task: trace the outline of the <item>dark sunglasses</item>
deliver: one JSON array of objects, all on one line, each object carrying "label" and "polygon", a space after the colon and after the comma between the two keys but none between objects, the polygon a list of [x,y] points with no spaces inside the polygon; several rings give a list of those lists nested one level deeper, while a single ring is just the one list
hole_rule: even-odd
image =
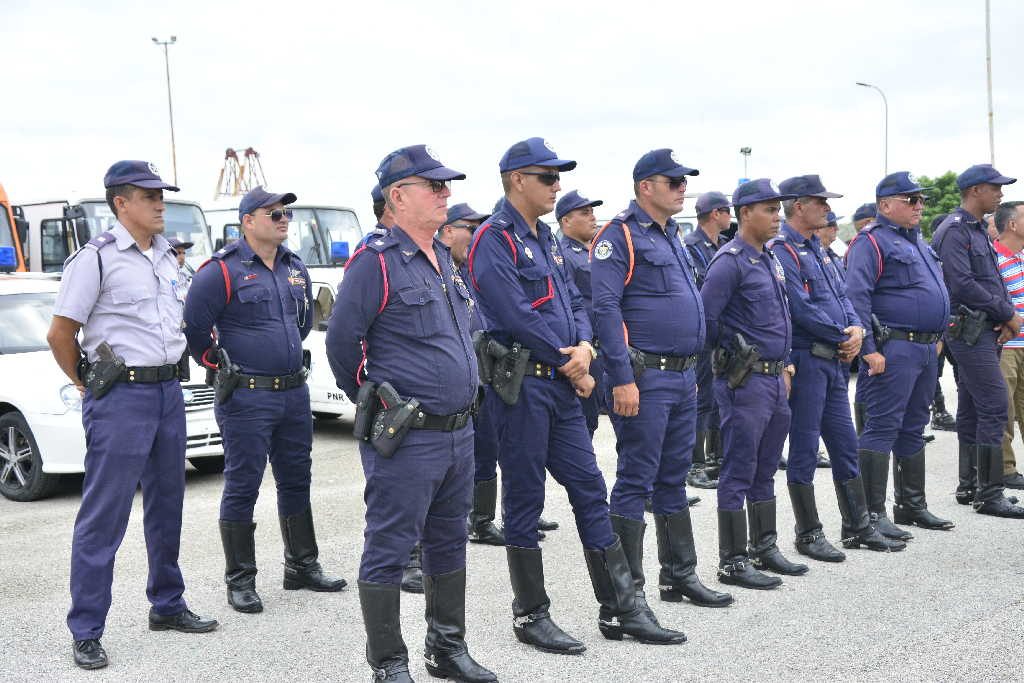
[{"label": "dark sunglasses", "polygon": [[666,183],[671,191],[678,191],[681,187],[684,188],[687,186],[687,180],[685,176],[681,178],[667,178],[663,179],[657,178],[648,179],[654,182]]},{"label": "dark sunglasses", "polygon": [[276,210],[266,212],[263,215],[269,216],[272,222],[277,222],[284,218],[290,221],[292,220],[294,215],[292,210],[286,209],[283,210],[279,209],[274,209]]},{"label": "dark sunglasses", "polygon": [[523,175],[535,176],[541,183],[547,186],[552,186],[560,180],[560,176],[558,173],[548,172],[518,171]]},{"label": "dark sunglasses", "polygon": [[469,230],[471,233],[474,232],[477,226],[473,224],[459,223],[452,223],[447,225],[448,227],[457,228],[461,228]]},{"label": "dark sunglasses", "polygon": [[445,190],[451,188],[451,181],[435,180],[423,180],[404,183],[397,185],[399,188],[411,185],[429,185],[430,191],[436,194],[442,193]]},{"label": "dark sunglasses", "polygon": [[905,202],[910,206],[920,205],[924,205],[926,201],[926,197],[922,195],[915,195],[913,196],[905,197],[901,197],[897,196],[892,198],[900,201]]}]

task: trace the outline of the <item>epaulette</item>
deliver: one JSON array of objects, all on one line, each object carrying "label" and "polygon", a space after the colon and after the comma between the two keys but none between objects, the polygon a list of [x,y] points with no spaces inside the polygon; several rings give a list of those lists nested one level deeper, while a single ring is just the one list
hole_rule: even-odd
[{"label": "epaulette", "polygon": [[865,232],[865,231],[869,232],[873,231],[881,226],[881,222],[873,221],[862,228],[859,232]]},{"label": "epaulette", "polygon": [[377,253],[380,253],[390,248],[398,245],[398,239],[390,231],[386,234],[374,237],[368,240],[364,247]]},{"label": "epaulette", "polygon": [[237,240],[225,245],[212,254],[211,259],[219,260],[224,258],[235,251],[242,240]]}]

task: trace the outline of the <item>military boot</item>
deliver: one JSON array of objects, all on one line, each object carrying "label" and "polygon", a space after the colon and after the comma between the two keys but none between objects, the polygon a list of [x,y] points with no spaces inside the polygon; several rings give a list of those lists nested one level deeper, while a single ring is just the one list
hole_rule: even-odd
[{"label": "military boot", "polygon": [[723,454],[722,452],[721,429],[711,428],[707,430],[705,444],[705,473],[709,480],[717,481],[719,479]]},{"label": "military boot", "polygon": [[237,611],[245,613],[257,613],[263,611],[263,605],[255,587],[256,568],[254,532],[257,524],[250,522],[239,522],[220,520],[219,525],[225,559],[225,580],[227,587],[227,598],[230,606]]},{"label": "military boot", "polygon": [[416,544],[412,549],[410,553],[410,558],[403,570],[401,582],[401,590],[409,593],[422,594],[424,591],[420,544]]},{"label": "military boot", "polygon": [[434,576],[426,575],[424,579],[425,605],[425,616],[428,628],[425,643],[424,657],[426,669],[432,677],[451,679],[468,683],[495,683],[499,680],[496,675],[476,662],[469,653],[465,640],[465,598],[466,570],[464,568],[447,574]]},{"label": "military boot", "polygon": [[284,546],[284,555],[285,561],[283,587],[287,590],[306,588],[316,592],[340,592],[347,584],[347,580],[324,573],[318,561],[318,551],[311,509],[307,508],[304,512],[295,515],[279,517]]},{"label": "military boot", "polygon": [[646,581],[643,566],[643,542],[647,524],[641,520],[635,520],[611,513],[610,518],[613,532],[620,538],[635,586],[635,599],[638,607],[645,610],[653,621],[657,621],[646,600],[644,589]]},{"label": "military boot", "polygon": [[1003,474],[1003,460],[1001,444],[977,446],[977,463],[978,487],[976,496],[973,506],[976,512],[987,515],[1010,518],[1024,518],[1024,508],[1015,504],[1004,495]]},{"label": "military boot", "polygon": [[745,511],[741,510],[718,510],[719,552],[719,562],[718,579],[721,583],[759,590],[767,590],[779,587],[783,582],[780,578],[764,574],[753,567],[747,554],[747,533]]},{"label": "military boot", "polygon": [[977,445],[959,442],[958,462],[959,466],[959,480],[955,495],[956,502],[963,505],[972,505],[977,489]]},{"label": "military boot", "polygon": [[944,397],[941,389],[941,385],[937,382],[936,391],[931,409],[932,416],[931,421],[931,427],[934,430],[949,431],[956,431],[956,419],[946,409]]},{"label": "military boot", "polygon": [[846,559],[844,554],[833,546],[826,538],[817,511],[813,484],[788,483],[788,489],[796,521],[795,528],[796,537],[795,546],[799,553],[816,560],[828,562],[841,562]]},{"label": "military boot", "polygon": [[951,521],[937,517],[928,510],[925,493],[925,451],[923,447],[919,452],[902,458],[893,458],[894,495],[893,518],[897,524],[916,525],[926,529],[939,530],[950,530],[956,525]]},{"label": "military boot", "polygon": [[522,643],[530,645],[543,652],[571,655],[583,653],[586,649],[583,643],[564,632],[551,618],[549,613],[550,601],[545,590],[542,551],[537,549],[506,546],[507,558],[514,597],[513,606],[513,628],[515,637]]},{"label": "military boot", "polygon": [[749,543],[748,552],[753,564],[757,569],[770,571],[781,574],[795,576],[806,574],[808,570],[807,565],[791,562],[783,556],[777,546],[776,513],[776,498],[767,501],[747,502]]},{"label": "military boot", "polygon": [[408,652],[402,637],[400,619],[400,588],[396,585],[359,581],[358,586],[361,609],[367,636],[366,657],[373,673],[371,680],[390,683],[413,683],[409,672]]},{"label": "military boot", "polygon": [[474,487],[473,504],[468,523],[468,536],[471,543],[501,546],[505,545],[505,540],[502,530],[494,524],[497,495],[497,477],[488,480],[476,482]]},{"label": "military boot", "polygon": [[709,479],[706,472],[705,451],[706,432],[697,431],[691,466],[687,476],[687,484],[692,487],[709,489],[712,488],[717,488],[717,479]]},{"label": "military boot", "polygon": [[863,546],[871,550],[883,552],[894,552],[904,550],[907,544],[901,540],[887,538],[871,525],[866,503],[863,483],[860,476],[846,481],[834,481],[842,521],[841,534],[841,542],[844,548],[855,549]]},{"label": "military boot", "polygon": [[684,508],[672,515],[654,515],[658,549],[658,556],[661,566],[659,578],[660,597],[662,601],[681,602],[684,597],[690,600],[694,605],[709,607],[724,607],[733,603],[734,599],[730,594],[715,591],[703,585],[696,573],[697,558],[689,509]]},{"label": "military boot", "polygon": [[913,534],[896,526],[886,515],[885,504],[889,466],[889,454],[862,449],[858,451],[860,469],[871,525],[888,538],[893,538],[907,542],[913,538]]}]

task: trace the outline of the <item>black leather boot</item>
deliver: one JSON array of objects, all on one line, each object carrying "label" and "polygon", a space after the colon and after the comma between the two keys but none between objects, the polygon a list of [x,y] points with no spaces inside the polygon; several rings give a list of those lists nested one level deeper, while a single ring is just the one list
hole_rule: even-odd
[{"label": "black leather boot", "polygon": [[422,567],[420,555],[421,551],[420,545],[417,544],[411,549],[409,561],[403,570],[403,572],[400,586],[402,591],[417,594],[422,594],[424,590]]},{"label": "black leather boot", "polygon": [[586,649],[582,642],[570,636],[555,624],[549,615],[550,601],[544,587],[544,575],[542,553],[540,549],[506,546],[507,558],[514,597],[513,606],[513,628],[515,637],[522,643],[530,645],[543,652],[569,655],[582,654]]},{"label": "black leather boot", "polygon": [[764,574],[753,567],[747,555],[747,533],[745,511],[741,510],[718,510],[719,552],[719,562],[718,579],[721,583],[759,590],[767,590],[779,587],[783,582],[780,578]]},{"label": "black leather boot", "polygon": [[472,543],[501,546],[505,545],[505,540],[502,530],[494,524],[497,495],[497,478],[476,482],[474,487],[473,506],[469,517],[468,528],[469,541]]},{"label": "black leather boot", "polygon": [[659,578],[660,597],[662,601],[681,602],[685,596],[695,605],[709,607],[725,607],[735,602],[731,594],[715,591],[703,585],[696,573],[697,560],[691,519],[689,509],[685,508],[671,515],[654,515],[658,550],[658,556],[661,566]]},{"label": "black leather boot", "polygon": [[543,532],[557,530],[560,526],[559,522],[547,520],[541,516],[538,520],[537,529],[538,531]]},{"label": "black leather boot", "polygon": [[653,621],[657,621],[646,600],[644,589],[646,581],[643,566],[643,542],[647,524],[643,521],[635,520],[618,515],[612,514],[610,518],[613,532],[620,538],[635,586],[635,599],[638,607],[645,610]]},{"label": "black leather boot", "polygon": [[347,585],[347,581],[324,573],[318,561],[318,547],[316,541],[311,509],[307,508],[303,513],[279,518],[284,545],[284,553],[285,561],[283,587],[287,590],[294,590],[305,588],[318,592],[339,592]]},{"label": "black leather boot", "polygon": [[[862,433],[866,417],[866,409],[865,404],[855,402],[853,413],[854,414],[855,430],[858,436]],[[861,367],[865,367],[863,364]]]},{"label": "black leather boot", "polygon": [[442,575],[424,577],[425,611],[427,626],[424,655],[426,669],[431,676],[438,678],[447,678],[468,683],[495,683],[499,680],[496,675],[476,662],[469,653],[465,640],[465,595],[466,573],[465,568]]},{"label": "black leather boot", "polygon": [[225,557],[225,582],[227,586],[227,597],[229,605],[237,611],[245,613],[257,613],[263,611],[263,604],[255,588],[256,567],[254,533],[257,524],[251,522],[219,521],[220,531]]},{"label": "black leather boot", "polygon": [[600,606],[598,626],[603,636],[610,640],[622,640],[624,635],[628,635],[642,643],[663,645],[684,643],[687,639],[684,633],[661,627],[650,611],[642,608],[635,599],[635,584],[620,539],[616,538],[613,544],[604,550],[584,549],[585,557],[595,594]]},{"label": "black leather boot", "polygon": [[866,503],[863,483],[860,476],[843,482],[834,481],[842,521],[841,534],[843,548],[854,549],[862,546],[874,551],[893,552],[904,550],[907,544],[901,540],[887,538],[871,525]]},{"label": "black leather boot", "polygon": [[1015,504],[1004,495],[1003,472],[1003,460],[1001,444],[977,446],[977,464],[978,486],[976,497],[973,506],[976,512],[987,515],[1009,518],[1024,518],[1024,508]]},{"label": "black leather boot", "polygon": [[846,559],[844,554],[833,546],[826,538],[817,511],[813,484],[788,483],[788,489],[796,521],[795,528],[796,537],[795,546],[799,553],[816,560],[828,562],[841,562]]},{"label": "black leather boot", "polygon": [[916,525],[926,529],[939,530],[948,530],[956,527],[952,521],[937,517],[928,510],[925,492],[925,451],[923,448],[918,452],[903,458],[893,457],[894,496],[893,519],[897,524]]},{"label": "black leather boot", "polygon": [[913,538],[913,534],[896,526],[886,515],[885,502],[888,479],[889,463],[889,454],[866,450],[858,450],[860,470],[871,524],[881,533],[887,537],[909,542]]},{"label": "black leather boot", "polygon": [[959,442],[958,462],[959,466],[959,480],[955,495],[956,502],[963,505],[972,505],[977,489],[977,445]]},{"label": "black leather boot", "polygon": [[103,668],[107,666],[109,662],[107,654],[101,644],[99,639],[84,639],[73,641],[73,656],[75,664],[80,668],[88,670]]},{"label": "black leather boot", "polygon": [[687,485],[698,488],[717,488],[717,479],[709,479],[706,472],[705,465],[705,450],[706,432],[698,431],[696,435],[692,458],[692,463],[687,476]]},{"label": "black leather boot", "polygon": [[748,551],[752,563],[757,569],[770,571],[781,574],[795,576],[806,574],[808,570],[807,565],[791,562],[782,555],[777,546],[776,513],[776,499],[747,503],[749,544]]},{"label": "black leather boot", "polygon": [[946,409],[944,397],[941,388],[941,384],[937,382],[936,389],[931,409],[932,414],[931,425],[932,430],[952,431],[956,431],[956,420]]},{"label": "black leather boot", "polygon": [[721,433],[720,429],[712,428],[707,430],[705,444],[705,473],[709,480],[717,481],[720,475],[722,460],[722,452]]},{"label": "black leather boot", "polygon": [[358,586],[361,609],[367,636],[366,657],[373,673],[372,681],[385,681],[389,683],[413,683],[409,671],[408,652],[401,633],[400,612],[400,588],[396,585],[359,581]]}]

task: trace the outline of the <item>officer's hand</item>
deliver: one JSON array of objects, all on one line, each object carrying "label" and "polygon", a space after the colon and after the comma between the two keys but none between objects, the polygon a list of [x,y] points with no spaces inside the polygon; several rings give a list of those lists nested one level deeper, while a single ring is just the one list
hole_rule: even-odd
[{"label": "officer's hand", "polygon": [[639,414],[639,391],[636,383],[614,386],[612,390],[613,402],[613,410],[617,414],[624,417],[633,417]]},{"label": "officer's hand", "polygon": [[783,376],[786,390],[787,398],[790,396],[792,387],[792,379],[795,374],[795,367],[791,366],[787,366],[787,368],[783,372]]},{"label": "officer's hand", "polygon": [[863,356],[863,360],[867,363],[869,371],[868,374],[870,376],[879,375],[884,373],[886,363],[885,358],[881,353],[875,352]]},{"label": "officer's hand", "polygon": [[84,398],[85,390],[86,392],[86,387],[83,385],[79,384],[75,384],[75,388],[79,391],[80,397]]},{"label": "officer's hand", "polygon": [[578,396],[582,398],[589,398],[595,388],[596,382],[592,375],[586,374],[579,380],[573,383],[575,389]]},{"label": "officer's hand", "polygon": [[1014,316],[1004,324],[1004,327],[1008,327],[1012,332],[1014,337],[1019,334],[1022,326],[1022,322],[1024,322],[1019,314]]},{"label": "officer's hand", "polygon": [[1009,341],[1017,336],[1007,324],[1004,324],[993,328],[1000,333],[997,340],[997,345],[1002,345]]},{"label": "officer's hand", "polygon": [[570,360],[557,369],[558,371],[574,383],[588,373],[592,356],[591,352],[586,348],[581,346],[559,348],[560,352],[569,356]]},{"label": "officer's hand", "polygon": [[839,344],[839,349],[842,360],[849,361],[859,353],[863,339],[863,329],[858,326],[850,326],[843,330],[843,333],[847,335],[848,339]]}]

